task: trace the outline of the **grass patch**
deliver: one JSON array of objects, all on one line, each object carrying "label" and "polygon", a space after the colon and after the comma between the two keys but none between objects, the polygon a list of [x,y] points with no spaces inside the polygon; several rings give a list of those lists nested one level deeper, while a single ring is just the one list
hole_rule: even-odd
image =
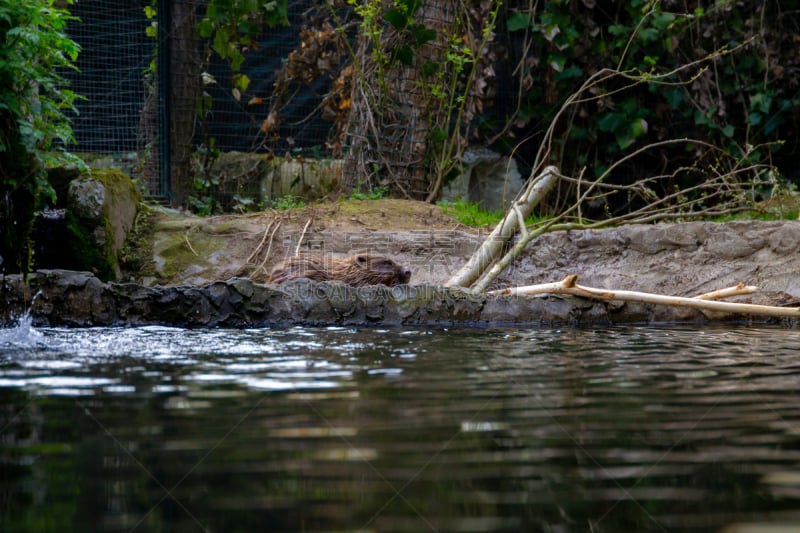
[{"label": "grass patch", "polygon": [[361,192],[361,187],[357,186],[353,192],[349,195],[349,200],[379,200],[387,197],[389,192],[388,187],[384,185],[385,186],[376,186],[365,192]]},{"label": "grass patch", "polygon": [[738,213],[734,213],[711,218],[710,220],[714,222],[724,222],[744,220],[774,221],[791,220],[799,219],[800,214],[800,195],[793,186],[788,188],[777,188],[766,195],[761,199],[752,203],[752,210]]},{"label": "grass patch", "polygon": [[286,195],[272,200],[269,203],[269,207],[278,210],[288,210],[306,206],[306,201],[301,197],[290,195]]},{"label": "grass patch", "polygon": [[494,226],[502,220],[504,213],[502,210],[492,211],[488,211],[481,208],[478,203],[469,202],[464,200],[458,200],[454,202],[448,201],[441,201],[437,203],[447,215],[454,218],[464,225],[472,227],[477,227]]},{"label": "grass patch", "polygon": [[[438,202],[444,213],[456,219],[462,224],[472,227],[478,227],[495,226],[502,220],[505,215],[503,210],[490,211],[482,209],[479,204],[470,202],[463,200],[459,200],[454,202],[446,201]],[[533,213],[526,218],[525,222],[527,227],[533,226],[541,222],[546,218]]]}]

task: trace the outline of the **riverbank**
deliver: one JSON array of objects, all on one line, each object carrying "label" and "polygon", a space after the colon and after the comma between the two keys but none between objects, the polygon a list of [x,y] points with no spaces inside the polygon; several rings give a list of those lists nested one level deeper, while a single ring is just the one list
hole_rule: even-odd
[{"label": "riverbank", "polygon": [[[124,283],[103,283],[87,273],[53,270],[34,273],[26,295],[20,277],[8,276],[2,280],[2,297],[17,316],[27,308],[33,296],[32,314],[36,324],[81,326],[125,324],[157,324],[242,327],[300,323],[318,325],[424,325],[593,324],[676,322],[696,323],[752,319],[762,323],[768,319],[621,302],[600,303],[569,297],[487,297],[441,286],[463,264],[490,231],[461,226],[438,207],[399,199],[309,207],[285,213],[268,212],[248,215],[199,218],[166,211],[151,214],[152,233],[139,250],[139,270],[127,272]],[[549,233],[532,243],[520,259],[496,281],[495,288],[557,281],[576,273],[581,284],[599,288],[642,291],[689,297],[742,283],[758,286],[760,292],[731,300],[769,305],[797,305],[800,300],[800,221],[743,221],[723,223],[697,222]],[[315,284],[304,280],[276,287],[263,284],[273,265],[298,249],[342,254],[364,249],[389,255],[412,270],[412,281],[408,287],[355,289],[335,284]]]},{"label": "riverbank", "polygon": [[[317,251],[343,256],[364,250],[388,255],[412,270],[411,285],[443,285],[468,259],[492,229],[463,226],[436,205],[402,200],[375,200],[312,205],[292,210],[212,217],[195,217],[171,211],[161,211],[151,214],[150,230],[144,240],[152,246],[136,252],[144,257],[125,275],[124,280],[147,286],[200,286],[234,277],[244,277],[256,282],[264,282],[275,265],[298,251]],[[800,296],[800,220],[768,221],[703,222],[625,226],[607,229],[547,233],[529,245],[520,258],[504,272],[492,288],[558,281],[571,274],[578,274],[580,283],[596,287],[645,291],[689,297],[739,283],[758,286],[762,291],[752,297],[755,303],[784,303]]]},{"label": "riverbank", "polygon": [[474,295],[462,289],[428,285],[378,286],[356,288],[337,283],[319,283],[304,279],[294,280],[278,286],[258,283],[242,278],[234,278],[201,286],[145,287],[131,283],[103,283],[88,272],[48,270],[31,274],[27,289],[20,276],[7,276],[0,280],[0,291],[13,317],[19,317],[28,309],[34,325],[79,327],[160,325],[184,327],[222,327],[243,328],[298,325],[319,326],[466,326],[475,327],[526,326],[603,326],[619,324],[694,323],[738,322],[793,325],[791,320],[705,312],[692,309],[624,302],[601,302],[566,296],[543,296],[539,297]]}]

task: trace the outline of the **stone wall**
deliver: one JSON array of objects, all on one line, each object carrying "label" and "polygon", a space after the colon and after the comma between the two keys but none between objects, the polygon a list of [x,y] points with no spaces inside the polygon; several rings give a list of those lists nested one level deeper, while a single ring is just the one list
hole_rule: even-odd
[{"label": "stone wall", "polygon": [[[235,278],[202,286],[145,287],[135,284],[104,283],[89,273],[57,270],[39,271],[31,276],[26,287],[19,275],[0,277],[0,297],[6,304],[0,314],[0,325],[8,325],[28,310],[34,325],[81,327],[155,324],[188,327],[259,327],[296,324],[320,326],[337,325],[394,326],[479,326],[484,327],[508,325],[539,326],[577,325],[607,325],[615,323],[691,322],[697,323],[710,321],[694,310],[618,302],[608,304],[570,297],[551,296],[541,297],[476,296],[460,289],[424,285],[387,287],[379,286],[356,288],[336,283],[318,283],[302,279],[278,285],[259,284],[243,278]],[[713,321],[743,320],[741,316],[715,314]]]}]

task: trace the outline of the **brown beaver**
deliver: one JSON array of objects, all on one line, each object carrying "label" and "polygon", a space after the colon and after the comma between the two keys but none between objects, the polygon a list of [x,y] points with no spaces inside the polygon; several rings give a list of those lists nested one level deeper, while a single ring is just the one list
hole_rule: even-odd
[{"label": "brown beaver", "polygon": [[302,254],[287,259],[273,271],[268,281],[272,283],[280,283],[291,279],[306,278],[318,281],[340,281],[355,287],[381,284],[391,286],[408,283],[411,276],[410,270],[399,265],[391,259],[383,256],[362,253],[343,258],[336,258],[320,254]]}]

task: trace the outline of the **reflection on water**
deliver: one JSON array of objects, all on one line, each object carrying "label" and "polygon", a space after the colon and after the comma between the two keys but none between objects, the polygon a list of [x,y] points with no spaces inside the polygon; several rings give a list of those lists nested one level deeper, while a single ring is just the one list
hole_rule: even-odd
[{"label": "reflection on water", "polygon": [[0,331],[0,531],[715,531],[771,531],[767,526],[800,530],[800,337],[795,330],[760,328],[715,329],[635,328],[540,330],[417,330],[330,328],[326,329],[190,330],[164,327],[34,330],[24,321],[19,327]]}]

